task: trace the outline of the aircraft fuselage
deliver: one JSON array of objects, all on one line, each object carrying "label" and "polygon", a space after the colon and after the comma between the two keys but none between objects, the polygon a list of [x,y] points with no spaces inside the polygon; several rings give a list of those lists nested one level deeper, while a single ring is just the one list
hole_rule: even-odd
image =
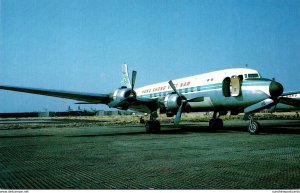
[{"label": "aircraft fuselage", "polygon": [[[226,110],[235,110],[242,111],[244,107],[252,105],[267,98],[270,98],[273,93],[271,87],[273,87],[274,81],[261,78],[260,74],[255,70],[244,68],[236,68],[232,69],[227,69],[204,74],[173,80],[175,86],[179,93],[183,95],[188,99],[199,97],[199,96],[204,97],[204,100],[200,102],[189,102],[189,107],[184,110],[187,111],[194,112],[202,111],[219,110],[217,111]],[[144,98],[161,98],[161,100],[165,105],[167,96],[174,92],[168,83],[169,82],[164,82],[150,85],[136,89],[137,96]],[[238,78],[238,81],[234,81],[234,77]]]}]

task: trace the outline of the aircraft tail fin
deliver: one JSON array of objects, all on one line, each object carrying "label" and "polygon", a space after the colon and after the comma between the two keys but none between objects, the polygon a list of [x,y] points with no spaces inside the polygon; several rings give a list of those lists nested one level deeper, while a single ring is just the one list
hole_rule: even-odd
[{"label": "aircraft tail fin", "polygon": [[122,72],[123,76],[123,79],[121,83],[128,88],[132,88],[131,82],[129,76],[128,70],[128,66],[127,64],[123,64]]}]

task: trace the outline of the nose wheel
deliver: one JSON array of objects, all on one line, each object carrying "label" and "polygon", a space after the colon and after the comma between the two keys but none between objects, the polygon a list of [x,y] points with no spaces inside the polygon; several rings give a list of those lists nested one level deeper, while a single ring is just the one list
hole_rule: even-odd
[{"label": "nose wheel", "polygon": [[254,116],[255,115],[251,114],[249,116],[250,123],[249,121],[248,130],[249,133],[254,135],[259,134],[260,130],[260,124],[256,121],[254,121]]}]

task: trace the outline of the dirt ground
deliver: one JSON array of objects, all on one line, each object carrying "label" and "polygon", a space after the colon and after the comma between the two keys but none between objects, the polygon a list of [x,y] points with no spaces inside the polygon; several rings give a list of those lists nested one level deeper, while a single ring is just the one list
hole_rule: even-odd
[{"label": "dirt ground", "polygon": [[84,127],[51,127],[52,122],[48,128],[0,128],[0,189],[7,189],[300,189],[300,120],[265,120],[260,122],[263,127],[261,135],[250,135],[246,130],[247,122],[243,121],[229,120],[224,122],[225,129],[216,131],[209,130],[207,122],[190,123],[186,122],[177,127],[167,123],[163,123],[161,134],[146,134],[142,125],[136,124],[108,125],[88,125]]}]

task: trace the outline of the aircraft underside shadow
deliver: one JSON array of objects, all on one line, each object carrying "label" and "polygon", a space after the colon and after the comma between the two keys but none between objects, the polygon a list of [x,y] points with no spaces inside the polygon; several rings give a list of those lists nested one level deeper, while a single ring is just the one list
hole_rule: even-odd
[{"label": "aircraft underside shadow", "polygon": [[[261,134],[300,134],[300,121],[297,125],[297,123],[294,123],[286,125],[267,125],[261,124]],[[218,133],[237,132],[248,132],[247,129],[247,127],[239,126],[234,126],[236,127],[230,126],[224,126],[224,128],[216,130],[214,130],[208,127],[204,127],[193,125],[183,125],[182,127],[181,125],[181,130],[183,130],[183,132],[197,132],[202,133],[200,132],[207,133]]]},{"label": "aircraft underside shadow", "polygon": [[[158,135],[184,135],[192,133],[200,133],[198,134],[205,133],[232,133],[233,136],[235,132],[247,132],[247,127],[245,126],[226,125],[221,129],[216,130],[212,129],[208,126],[206,126],[195,124],[183,124],[176,126],[172,124],[161,124],[162,128],[160,132],[151,134],[149,134],[153,136]],[[296,121],[286,121],[286,120],[279,124],[277,123],[275,124],[270,121],[261,121],[261,131],[262,135],[275,134],[300,134],[300,120]],[[141,131],[129,131],[131,130],[113,132],[111,133],[107,132],[103,133],[86,134],[76,135],[68,135],[64,137],[89,137],[112,136],[129,136],[150,135],[144,131],[141,125]],[[137,126],[126,125],[125,127],[133,127],[137,128]]]}]

